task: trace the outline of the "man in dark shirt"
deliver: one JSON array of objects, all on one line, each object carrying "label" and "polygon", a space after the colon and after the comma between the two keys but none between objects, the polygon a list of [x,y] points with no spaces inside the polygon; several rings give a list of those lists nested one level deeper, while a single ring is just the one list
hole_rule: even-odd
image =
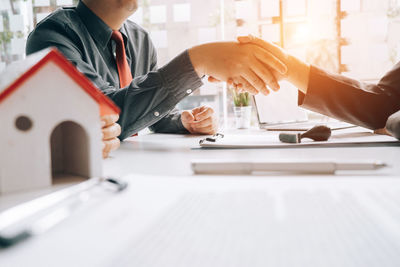
[{"label": "man in dark shirt", "polygon": [[[400,140],[400,63],[396,64],[393,69],[384,75],[377,84],[368,84],[340,75],[331,74],[317,67],[308,64],[288,54],[283,50],[276,46],[270,43],[254,37],[251,36],[238,38],[241,43],[251,43],[256,44],[274,54],[283,62],[287,65],[288,69],[287,73],[282,77],[297,86],[299,90],[299,105],[303,107],[340,120],[381,132],[388,132],[395,137]],[[233,81],[237,86],[241,81]]]},{"label": "man in dark shirt", "polygon": [[[178,102],[202,85],[201,76],[212,75],[218,79],[227,81],[228,77],[239,76],[251,86],[250,90],[266,92],[266,84],[274,88],[280,87],[270,71],[270,67],[282,73],[286,72],[286,66],[262,49],[253,45],[240,45],[236,43],[214,43],[198,46],[185,51],[163,67],[158,68],[156,52],[147,32],[134,23],[126,20],[137,8],[137,0],[82,0],[77,7],[59,9],[38,24],[35,30],[29,35],[26,52],[30,54],[48,47],[56,47],[84,74],[105,94],[111,98],[122,110],[118,123],[122,126],[122,132],[119,138],[122,140],[149,126],[157,132],[194,133],[211,133],[215,131],[211,109],[199,108],[183,114],[173,108]],[[258,57],[262,57],[269,62],[269,68],[259,62]],[[130,71],[126,71],[126,65],[130,67]]]}]

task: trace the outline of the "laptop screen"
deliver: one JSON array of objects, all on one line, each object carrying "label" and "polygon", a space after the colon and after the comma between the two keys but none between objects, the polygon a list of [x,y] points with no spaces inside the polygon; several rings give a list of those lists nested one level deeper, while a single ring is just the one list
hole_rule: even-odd
[{"label": "laptop screen", "polygon": [[298,98],[298,91],[296,87],[287,82],[280,82],[281,89],[277,92],[270,91],[272,92],[267,96],[260,94],[256,95],[254,99],[258,116],[259,124],[262,125],[271,125],[276,124],[298,122],[302,122],[307,121],[307,115],[304,109],[300,108],[297,104]]}]

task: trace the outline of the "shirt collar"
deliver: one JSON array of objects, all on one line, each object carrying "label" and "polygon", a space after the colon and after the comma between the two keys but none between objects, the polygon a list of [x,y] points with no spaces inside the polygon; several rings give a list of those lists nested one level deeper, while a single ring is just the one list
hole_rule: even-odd
[{"label": "shirt collar", "polygon": [[[95,40],[97,42],[104,48],[105,48],[109,41],[111,37],[112,33],[112,29],[94,13],[81,1],[79,1],[76,10],[91,35]],[[120,31],[127,40],[127,33],[125,29],[124,24],[120,30]]]}]

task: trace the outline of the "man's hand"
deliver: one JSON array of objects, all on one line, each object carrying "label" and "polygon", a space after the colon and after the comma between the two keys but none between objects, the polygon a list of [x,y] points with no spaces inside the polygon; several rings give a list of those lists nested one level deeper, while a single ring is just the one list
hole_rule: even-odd
[{"label": "man's hand", "polygon": [[110,152],[119,148],[120,144],[120,140],[117,138],[121,133],[121,129],[120,125],[116,123],[118,121],[119,117],[118,115],[107,115],[102,117],[101,118],[101,122],[103,137],[103,144],[102,148],[103,154],[103,158],[107,158]]},{"label": "man's hand", "polygon": [[[286,79],[293,84],[298,87],[298,89],[304,93],[307,93],[309,79],[310,65],[306,63],[287,53],[281,48],[271,43],[255,37],[250,35],[248,36],[239,37],[238,40],[241,44],[253,44],[258,46],[264,49],[264,51],[268,51],[268,55],[272,54],[274,56],[287,66],[287,72],[283,74],[278,72],[273,73],[278,80],[283,78]],[[270,62],[265,60],[265,59],[261,57],[257,57],[263,64],[267,64]],[[240,80],[235,80],[235,77],[232,76],[233,82],[236,84],[240,83]]]},{"label": "man's hand", "polygon": [[182,112],[181,119],[183,126],[192,134],[198,134],[211,135],[217,133],[218,124],[217,120],[214,114],[214,110],[210,107],[205,106],[201,106],[192,110],[187,110]]},{"label": "man's hand", "polygon": [[205,44],[194,47],[189,50],[189,55],[193,65],[200,77],[204,75],[212,76],[215,80],[226,81],[231,78],[236,82],[240,82],[243,86],[245,90],[251,93],[256,94],[260,92],[266,95],[269,93],[267,86],[275,90],[279,90],[279,85],[272,71],[273,70],[284,75],[287,70],[286,65],[275,56],[258,45],[250,44],[241,44],[233,42],[221,42]]}]

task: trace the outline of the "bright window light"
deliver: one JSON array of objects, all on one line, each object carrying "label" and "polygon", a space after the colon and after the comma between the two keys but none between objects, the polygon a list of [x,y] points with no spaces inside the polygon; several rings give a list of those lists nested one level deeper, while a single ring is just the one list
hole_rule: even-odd
[{"label": "bright window light", "polygon": [[278,0],[261,0],[261,14],[262,18],[265,18],[276,17],[280,15],[280,4],[279,6],[280,1]]},{"label": "bright window light", "polygon": [[305,0],[287,0],[286,5],[286,12],[287,16],[291,17],[296,16],[305,16],[307,13],[307,1]]},{"label": "bright window light", "polygon": [[9,17],[9,21],[10,31],[16,32],[19,31],[24,31],[24,19],[22,15],[10,15]]},{"label": "bright window light", "polygon": [[198,41],[201,45],[201,43],[205,43],[212,42],[217,40],[217,29],[213,27],[208,27],[206,28],[200,28],[198,31]]},{"label": "bright window light", "polygon": [[57,0],[57,5],[60,6],[69,6],[73,5],[73,0]]},{"label": "bright window light", "polygon": [[167,19],[167,10],[165,5],[157,5],[155,6],[151,6],[150,9],[150,22],[153,24],[166,23]]},{"label": "bright window light", "polygon": [[143,24],[143,10],[140,6],[137,11],[132,15],[128,18],[129,20],[134,22],[138,24]]},{"label": "bright window light", "polygon": [[12,38],[11,41],[11,54],[13,55],[17,55],[24,54],[25,50],[25,46],[26,40],[23,38]]},{"label": "bright window light", "polygon": [[37,23],[38,23],[48,16],[50,13],[37,13],[36,15]]},{"label": "bright window light", "polygon": [[4,16],[0,15],[0,32],[3,32],[4,30],[4,26],[3,17]]},{"label": "bright window light", "polygon": [[245,19],[250,19],[255,16],[254,15],[252,12],[253,8],[252,1],[247,0],[245,1],[236,1],[235,4],[236,18],[238,19],[242,19],[247,20]]},{"label": "bright window light", "polygon": [[177,22],[187,22],[191,20],[191,4],[189,3],[185,3],[183,4],[175,4],[173,7],[174,21]]},{"label": "bright window light", "polygon": [[270,25],[263,25],[262,28],[262,38],[268,41],[278,43],[280,42],[280,28],[279,24],[272,24]]},{"label": "bright window light", "polygon": [[156,48],[166,48],[168,47],[168,43],[167,32],[168,31],[162,30],[158,31],[152,31],[150,35],[151,35],[152,40]]},{"label": "bright window light", "polygon": [[360,0],[348,0],[344,1],[341,1],[341,6],[342,10],[350,12],[353,12],[360,11],[361,5],[361,4]]},{"label": "bright window light", "polygon": [[35,0],[34,2],[34,6],[39,7],[46,6],[50,6],[50,0]]}]

